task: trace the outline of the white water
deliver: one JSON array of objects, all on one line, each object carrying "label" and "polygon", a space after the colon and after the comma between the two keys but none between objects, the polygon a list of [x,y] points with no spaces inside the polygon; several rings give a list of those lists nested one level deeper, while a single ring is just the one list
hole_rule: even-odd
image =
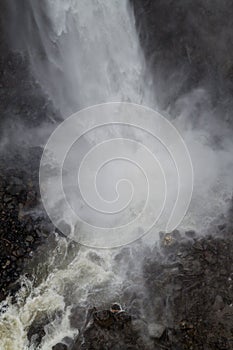
[{"label": "white water", "polygon": [[[137,103],[146,103],[146,94],[150,90],[145,88],[145,65],[143,55],[140,49],[134,22],[134,18],[126,0],[97,1],[87,0],[45,0],[38,2],[30,2],[32,16],[38,28],[45,55],[39,55],[35,47],[34,36],[29,32],[26,43],[31,62],[32,70],[37,79],[64,117],[82,108],[98,103],[112,101],[131,101]],[[77,305],[87,307],[94,304],[101,305],[103,300],[107,303],[115,300],[121,300],[122,284],[125,280],[125,288],[130,289],[138,283],[140,260],[137,252],[137,258],[138,268],[136,262],[130,276],[126,277],[129,261],[123,261],[122,266],[114,262],[114,256],[119,252],[115,251],[97,251],[100,260],[93,259],[93,253],[87,247],[76,251],[77,255],[68,263],[62,263],[66,253],[67,243],[65,239],[58,238],[56,251],[50,251],[51,255],[46,263],[50,271],[37,286],[26,280],[19,293],[17,304],[12,304],[8,299],[9,307],[0,318],[0,349],[9,350],[33,350],[35,346],[27,341],[27,330],[39,313],[50,315],[60,310],[63,316],[54,320],[46,330],[46,335],[38,349],[49,350],[66,336],[73,337],[78,334],[78,329],[70,329],[69,316],[71,305]],[[47,15],[50,24],[46,27],[41,15],[41,7]],[[56,264],[54,260],[62,261]]]},{"label": "white water", "polygon": [[[133,291],[144,293],[144,289],[141,281],[140,274],[141,259],[144,255],[140,246],[128,250],[119,263],[117,257],[118,251],[103,251],[97,252],[83,247],[79,249],[75,248],[73,258],[68,256],[68,244],[66,239],[58,238],[56,249],[50,251],[50,255],[45,263],[48,269],[44,269],[44,261],[35,268],[35,274],[39,275],[43,269],[43,277],[42,281],[36,281],[32,282],[25,278],[22,278],[22,286],[17,296],[17,303],[12,304],[10,299],[3,303],[3,307],[7,302],[8,306],[6,312],[1,315],[0,322],[0,349],[9,350],[33,349],[49,350],[54,345],[66,337],[75,338],[78,334],[78,328],[71,328],[69,318],[72,306],[79,306],[83,313],[82,307],[87,309],[96,305],[105,307],[115,300],[118,300],[123,303],[128,302],[129,307],[129,300],[123,300],[123,290],[133,295]],[[32,343],[30,346],[27,337],[27,332],[34,319],[41,314],[50,316],[50,323],[45,328],[46,333],[39,348]],[[84,323],[80,322],[80,328]]]},{"label": "white water", "polygon": [[128,1],[113,0],[109,1],[100,0],[96,1],[66,0],[42,0],[39,6],[43,7],[49,18],[50,24],[49,28],[45,27],[44,23],[39,16],[40,12],[37,7],[32,4],[32,12],[38,26],[44,51],[46,52],[47,62],[38,55],[38,51],[35,51],[32,43],[28,42],[28,50],[31,56],[31,60],[34,73],[40,83],[47,92],[64,117],[68,116],[81,108],[104,102],[115,101],[131,101],[137,103],[146,103],[144,95],[150,90],[145,89],[145,81],[144,77],[145,63],[139,44],[134,22],[132,10],[128,8]]},{"label": "white water", "polygon": [[[150,97],[150,83],[147,79],[143,55],[140,49],[134,23],[134,18],[126,0],[44,0],[27,3],[31,8],[31,14],[36,23],[43,48],[43,56],[36,49],[33,34],[25,38],[33,72],[36,78],[65,118],[79,109],[98,103],[113,101],[128,101],[155,106]],[[61,311],[62,317],[57,317],[46,329],[46,334],[39,349],[48,350],[66,336],[74,337],[78,333],[78,329],[71,329],[69,322],[70,306],[77,305],[86,307],[94,303],[98,305],[116,299],[121,299],[123,285],[129,289],[140,285],[143,291],[143,283],[140,277],[140,260],[143,256],[138,247],[136,257],[131,250],[132,255],[128,261],[123,260],[122,266],[115,262],[116,251],[98,251],[98,264],[88,249],[82,248],[70,262],[66,262],[67,246],[66,240],[59,238],[58,249],[52,252],[46,263],[51,273],[44,275],[44,280],[35,286],[26,281],[26,288],[22,287],[16,304],[9,303],[9,308],[0,317],[0,349],[9,350],[34,350],[34,344],[30,346],[27,340],[27,330],[39,312],[51,315],[56,311]],[[204,129],[202,133],[187,132],[187,138],[190,142],[197,179],[196,185],[199,189],[192,206],[193,210],[187,217],[187,225],[196,224],[206,208],[205,214],[208,218],[217,213],[222,205],[231,185],[221,176],[226,156],[224,151],[219,165],[218,159],[222,154],[217,154],[206,146],[206,133]],[[177,120],[177,126],[181,131],[189,128],[183,120],[184,113]],[[207,157],[209,161],[209,169],[200,177]],[[46,13],[48,20],[46,25],[42,12]],[[132,273],[126,273],[133,260],[134,265],[130,267]],[[216,193],[223,193],[218,199]],[[200,208],[199,202],[206,203]],[[204,158],[199,156],[204,153]],[[53,260],[59,260],[58,264]],[[227,184],[224,188],[223,183]]]}]

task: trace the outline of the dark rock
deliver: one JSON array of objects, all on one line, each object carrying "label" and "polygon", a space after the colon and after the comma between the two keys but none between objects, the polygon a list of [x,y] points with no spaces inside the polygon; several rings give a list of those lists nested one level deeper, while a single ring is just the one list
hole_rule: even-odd
[{"label": "dark rock", "polygon": [[[233,40],[231,14],[233,7],[231,0],[226,0],[220,3],[211,1],[199,0],[195,2],[178,0],[160,1],[146,0],[131,0],[134,11],[141,44],[154,80],[160,87],[156,92],[160,110],[168,110],[175,115],[181,113],[184,106],[180,106],[180,99],[199,88],[204,87],[208,94],[199,98],[197,106],[189,114],[195,126],[202,118],[207,109],[213,109],[212,118],[225,119],[227,114],[231,115],[227,120],[228,125],[233,126],[233,119],[231,114],[232,106],[231,98],[233,86],[232,64],[227,63],[233,61],[233,56],[230,44]],[[212,40],[217,45],[211,45]],[[216,143],[213,136],[213,143]]]},{"label": "dark rock", "polygon": [[218,229],[221,231],[225,230],[226,228],[226,224],[220,224],[222,225],[218,225]]},{"label": "dark rock", "polygon": [[153,338],[158,338],[158,339],[162,337],[163,333],[164,333],[166,328],[165,326],[161,324],[152,323],[148,325],[148,328],[149,336]]},{"label": "dark rock", "polygon": [[[0,280],[0,286],[6,293],[10,293],[10,288],[7,292],[7,285],[13,285],[20,273],[23,270],[25,263],[31,259],[31,254],[36,248],[42,238],[44,239],[48,236],[49,232],[43,237],[38,237],[36,230],[40,228],[40,218],[36,217],[32,217],[23,213],[23,208],[27,198],[26,193],[34,187],[38,186],[37,180],[38,182],[37,176],[31,181],[27,181],[27,177],[31,178],[30,165],[26,162],[30,161],[30,156],[25,163],[25,160],[21,159],[21,166],[16,163],[15,167],[9,168],[7,165],[9,161],[3,158],[0,163],[0,239],[0,254],[3,259],[0,259],[0,268],[6,273],[1,275]],[[21,167],[25,167],[30,172],[28,173],[21,171]],[[30,182],[30,189],[28,189],[25,185]],[[12,176],[12,173],[16,174],[20,174],[19,177]],[[3,292],[0,297],[6,296]],[[20,178],[24,177],[24,183]],[[14,262],[14,264],[9,263],[9,261]],[[43,218],[43,222],[47,221]]]},{"label": "dark rock", "polygon": [[142,339],[135,326],[132,322],[131,316],[125,312],[112,313],[108,310],[102,310],[98,311],[94,308],[89,315],[90,320],[79,335],[77,340],[71,350],[86,349],[95,349],[99,350],[104,349],[146,349]]},{"label": "dark rock", "polygon": [[190,231],[186,231],[185,234],[188,238],[190,238],[194,239],[196,236],[196,232],[192,230],[188,230]]},{"label": "dark rock", "polygon": [[29,242],[33,242],[34,240],[33,236],[29,235],[26,237],[26,241]]},{"label": "dark rock", "polygon": [[218,295],[217,295],[215,299],[215,301],[213,306],[213,310],[215,311],[222,310],[224,308],[225,304],[223,301],[222,297]]},{"label": "dark rock", "polygon": [[62,343],[60,343],[56,344],[56,345],[52,347],[52,350],[68,350],[68,346]]},{"label": "dark rock", "polygon": [[34,347],[37,348],[41,342],[42,338],[46,335],[44,327],[50,322],[50,321],[47,316],[39,312],[38,313],[32,324],[31,324],[27,333],[27,336],[30,343],[33,344]]}]

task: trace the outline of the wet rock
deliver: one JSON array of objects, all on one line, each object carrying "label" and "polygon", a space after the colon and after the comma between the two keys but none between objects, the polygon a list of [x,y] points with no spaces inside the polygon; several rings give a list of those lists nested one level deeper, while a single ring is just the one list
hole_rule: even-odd
[{"label": "wet rock", "polygon": [[68,346],[62,343],[60,343],[56,344],[56,345],[52,347],[52,350],[68,350]]},{"label": "wet rock", "polygon": [[173,239],[176,239],[178,242],[181,238],[181,232],[180,234],[179,230],[174,230],[173,232],[172,230],[171,236],[175,238]]},{"label": "wet rock", "polygon": [[219,232],[220,231],[222,231],[226,229],[226,224],[224,223],[225,224],[218,225]]},{"label": "wet rock", "polygon": [[11,202],[12,201],[12,197],[4,196],[4,202],[7,203]]},{"label": "wet rock", "polygon": [[111,313],[109,310],[100,310],[98,311],[94,309],[90,320],[79,335],[74,345],[71,349],[74,350],[84,349],[88,350],[94,349],[98,350],[105,349],[120,349],[146,349],[143,340],[140,335],[137,331],[134,323],[133,326],[131,317],[128,313],[124,312]]},{"label": "wet rock", "polygon": [[[154,338],[157,345],[165,346],[165,348],[179,349],[183,350],[189,349],[198,350],[203,347],[208,350],[217,349],[231,349],[230,339],[232,338],[230,328],[233,321],[231,305],[233,298],[233,288],[229,287],[231,284],[233,268],[233,241],[232,230],[230,227],[229,236],[226,229],[221,237],[213,235],[193,240],[190,245],[190,240],[180,240],[178,246],[178,251],[182,254],[177,254],[174,262],[174,255],[170,253],[170,247],[164,247],[164,258],[162,258],[154,252],[154,259],[146,258],[144,267],[145,271],[144,277],[148,288],[150,304],[150,309],[157,319],[163,319],[166,312],[166,319],[171,318],[170,328],[158,339]],[[161,300],[158,305],[158,296],[161,296]],[[168,337],[168,332],[172,333]],[[216,226],[216,234],[218,229]]]},{"label": "wet rock", "polygon": [[100,265],[100,266],[104,264],[104,261],[102,257],[95,252],[94,251],[90,251],[88,254],[89,259],[98,265]]},{"label": "wet rock", "polygon": [[17,177],[13,176],[11,179],[11,181],[12,181],[14,185],[21,186],[23,185],[23,183],[22,179],[21,179]]},{"label": "wet rock", "polygon": [[185,234],[188,238],[190,238],[194,239],[196,236],[196,232],[193,230],[188,230],[190,231],[186,231]]},{"label": "wet rock", "polygon": [[165,331],[166,327],[164,325],[155,323],[152,323],[148,325],[148,328],[149,336],[153,338],[160,338],[163,334]]},{"label": "wet rock", "polygon": [[173,239],[172,235],[166,235],[164,238],[163,242],[164,246],[172,246],[170,245],[174,244],[174,237]]},{"label": "wet rock", "polygon": [[38,313],[32,324],[31,324],[27,333],[27,336],[30,343],[36,348],[40,345],[42,339],[45,335],[45,327],[50,321],[47,316],[39,312]]},{"label": "wet rock", "polygon": [[[223,39],[221,33],[229,33],[230,14],[232,9],[232,4],[230,0],[226,0],[220,7],[215,3],[202,0],[197,3],[192,2],[169,0],[171,1],[135,0],[130,0],[134,10],[136,19],[136,25],[138,29],[140,41],[147,59],[150,63],[150,70],[154,79],[155,83],[159,80],[162,85],[160,90],[159,101],[161,110],[169,108],[170,113],[177,115],[181,112],[180,99],[204,84],[207,89],[210,100],[201,102],[199,107],[195,109],[195,117],[193,116],[194,123],[197,123],[202,114],[202,106],[210,106],[214,100],[214,105],[218,105],[216,112],[216,118],[223,118],[222,111],[219,113],[220,108],[224,110],[223,114],[230,114],[232,109],[232,101],[230,101],[232,92],[232,64],[228,65],[233,59],[227,34]],[[210,42],[205,41],[211,38],[219,45],[213,47]],[[225,54],[219,56],[215,54],[225,49]],[[232,125],[232,116],[230,116],[227,121]],[[226,103],[226,94],[229,99]],[[221,28],[221,30],[216,30],[216,28]],[[215,145],[217,140],[213,140]]]},{"label": "wet rock", "polygon": [[72,308],[70,318],[70,324],[72,328],[76,328],[78,331],[81,327],[82,328],[85,323],[87,317],[88,311],[86,308],[78,306],[76,306]]},{"label": "wet rock", "polygon": [[214,302],[213,309],[215,311],[222,310],[224,308],[225,304],[222,297],[219,295],[217,295]]},{"label": "wet rock", "polygon": [[138,332],[143,332],[141,333],[146,334],[148,331],[148,327],[147,323],[143,320],[138,318],[139,319],[133,319],[132,322],[132,327],[134,331],[140,333]]},{"label": "wet rock", "polygon": [[32,207],[36,204],[37,200],[37,194],[36,190],[31,187],[31,184],[29,184],[29,186],[26,198],[25,207],[29,208]]},{"label": "wet rock", "polygon": [[9,260],[5,261],[7,262],[1,267],[4,269],[11,264],[11,261]]},{"label": "wet rock", "polygon": [[66,346],[70,349],[74,344],[74,340],[73,339],[69,337],[66,337],[62,339],[61,344],[67,345]]},{"label": "wet rock", "polygon": [[33,236],[29,235],[26,237],[26,241],[30,243],[34,241],[34,240]]},{"label": "wet rock", "polygon": [[[44,236],[38,235],[43,220],[43,227],[47,219],[36,216],[25,211],[25,204],[27,201],[27,193],[31,191],[38,194],[38,175],[33,173],[32,169],[33,167],[31,159],[34,155],[28,155],[28,158],[21,157],[17,162],[12,154],[13,160],[2,158],[0,164],[0,251],[1,260],[0,258],[0,267],[5,273],[0,275],[0,287],[4,293],[1,293],[1,299],[12,290],[7,290],[7,284],[10,288],[19,276],[20,272],[23,272],[24,267],[37,247],[49,234],[52,230],[48,231]],[[8,166],[12,161],[12,167]],[[6,262],[6,258],[11,262]],[[27,172],[21,168],[27,169]],[[38,164],[40,159],[38,156]],[[38,197],[36,201],[38,204]]]}]

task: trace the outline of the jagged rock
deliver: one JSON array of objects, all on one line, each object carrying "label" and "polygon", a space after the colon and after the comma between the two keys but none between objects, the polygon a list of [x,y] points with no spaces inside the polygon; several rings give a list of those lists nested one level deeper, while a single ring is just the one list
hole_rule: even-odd
[{"label": "jagged rock", "polygon": [[125,312],[113,313],[108,310],[102,310],[98,311],[94,309],[90,315],[92,318],[89,323],[85,326],[84,330],[80,333],[78,338],[76,342],[72,348],[72,350],[77,350],[81,349],[90,350],[94,349],[97,350],[107,349],[111,350],[130,349],[145,349],[145,346],[139,332],[136,329],[132,322],[131,316]]}]

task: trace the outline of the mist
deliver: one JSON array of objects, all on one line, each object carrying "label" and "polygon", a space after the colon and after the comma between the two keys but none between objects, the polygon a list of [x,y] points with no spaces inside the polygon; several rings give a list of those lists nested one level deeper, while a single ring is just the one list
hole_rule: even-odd
[{"label": "mist", "polygon": [[[231,117],[230,113],[231,101],[229,96],[231,85],[229,64],[230,60],[230,20],[222,26],[224,16],[228,14],[229,3],[224,1],[219,12],[217,4],[200,2],[193,8],[190,3],[180,1],[178,4],[158,2],[144,5],[137,1],[132,2],[131,6],[127,3],[102,4],[101,8],[79,2],[50,2],[44,1],[39,5],[28,2],[21,6],[9,1],[6,6],[12,23],[9,34],[12,47],[27,56],[29,60],[31,73],[39,84],[43,93],[51,102],[60,118],[65,118],[85,107],[104,102],[127,101],[151,107],[165,114],[172,122],[184,139],[190,152],[194,168],[195,179],[193,197],[190,209],[183,223],[184,227],[204,231],[217,214],[224,214],[230,204],[232,192],[232,164]],[[44,116],[48,121],[39,127],[28,130],[18,123],[17,134],[24,135],[23,142],[31,146],[43,146],[54,127],[48,119],[48,114],[45,110]],[[12,134],[6,121],[2,145],[6,145]],[[142,6],[145,7],[142,17],[136,16]],[[99,32],[93,33],[93,28],[99,27]],[[17,41],[13,34],[18,31]],[[150,16],[158,16],[152,21]],[[164,26],[165,17],[168,26]]]},{"label": "mist", "polygon": [[[231,62],[232,24],[230,1],[189,1],[103,1],[60,0],[20,1],[8,0],[3,6],[5,15],[2,21],[6,39],[3,47],[6,53],[13,52],[17,60],[17,73],[7,68],[8,79],[13,87],[14,97],[9,108],[2,111],[0,151],[4,161],[19,168],[26,164],[16,160],[17,152],[27,159],[27,151],[39,148],[41,152],[52,134],[61,123],[77,112],[95,105],[112,102],[127,102],[148,107],[161,113],[177,130],[185,142],[193,164],[194,184],[191,202],[186,214],[178,227],[182,235],[189,230],[195,230],[199,236],[207,236],[214,222],[226,219],[231,204],[233,163],[232,154],[232,66]],[[164,225],[153,228],[142,240],[136,240],[132,245],[112,250],[100,250],[83,246],[73,246],[70,240],[79,241],[74,233],[86,236],[80,224],[70,214],[60,196],[54,196],[56,185],[52,176],[48,180],[46,191],[59,222],[68,229],[67,238],[51,231],[57,246],[53,249],[45,248],[46,259],[33,266],[35,285],[22,277],[22,289],[18,292],[16,305],[10,302],[6,318],[0,321],[0,334],[4,335],[2,345],[13,329],[12,349],[16,346],[15,339],[20,339],[19,349],[33,349],[33,343],[26,340],[27,330],[38,316],[38,310],[55,317],[48,327],[39,349],[48,350],[66,336],[74,338],[76,333],[69,322],[73,306],[85,309],[94,304],[103,305],[118,299],[150,322],[164,322],[168,328],[172,320],[168,302],[173,284],[168,285],[161,300],[159,293],[150,309],[151,290],[145,275],[151,276],[151,266],[170,259],[160,246],[161,229]],[[178,190],[176,169],[166,149],[146,134],[133,128],[111,126],[86,134],[74,145],[64,164],[64,178],[67,185],[66,190],[83,220],[94,224],[99,223],[98,212],[90,210],[84,201],[80,201],[81,191],[76,192],[77,169],[90,151],[103,142],[120,138],[130,139],[144,145],[157,156],[164,170],[171,199],[165,211],[166,220],[172,211]],[[101,224],[107,227],[133,220],[138,212],[142,211],[146,188],[139,170],[118,159],[115,164],[101,171],[95,179],[100,195],[109,203],[119,198],[122,209],[131,197],[137,201],[112,221],[112,216],[103,217]],[[161,192],[154,196],[149,212],[150,216],[156,215],[162,198],[162,187],[151,163],[147,161],[148,178],[154,178],[153,185],[160,184]],[[126,185],[118,186],[121,179],[130,180],[136,195]],[[134,157],[143,158],[136,145],[128,153]],[[80,129],[90,126],[87,118],[80,121]],[[83,179],[91,178],[93,160]],[[162,302],[164,309],[163,315],[154,312]],[[34,216],[41,215],[41,203],[33,212]],[[64,143],[68,142],[73,133],[64,135]],[[84,181],[87,191],[93,188],[88,181]],[[29,84],[24,97],[20,95],[27,83]],[[52,174],[58,170],[51,160]],[[180,170],[185,174],[187,164],[183,164]],[[56,151],[62,153],[62,141]],[[78,324],[82,329],[85,318]],[[92,202],[95,196],[91,193],[89,198]],[[122,245],[129,243],[126,238]],[[121,148],[118,144],[113,150]],[[101,113],[96,118],[104,117]],[[188,184],[182,183],[183,189]],[[106,248],[101,241],[100,246]]]}]

